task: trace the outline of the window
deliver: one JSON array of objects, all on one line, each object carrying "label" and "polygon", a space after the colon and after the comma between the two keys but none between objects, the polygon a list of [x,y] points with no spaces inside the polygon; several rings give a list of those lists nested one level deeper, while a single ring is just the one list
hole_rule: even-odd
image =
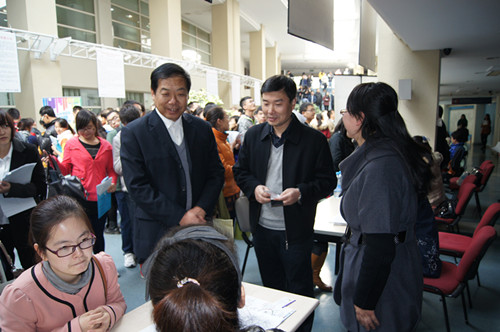
[{"label": "window", "polygon": [[0,91],[0,107],[5,108],[15,107],[15,102],[13,93],[1,93]]},{"label": "window", "polygon": [[149,5],[147,1],[143,0],[112,0],[111,10],[112,12],[112,20],[114,41],[113,42],[114,46],[126,49],[148,53],[151,53],[151,44],[149,18]]},{"label": "window", "polygon": [[7,15],[6,2],[5,0],[4,1],[0,1],[0,26],[4,27],[8,27]]},{"label": "window", "polygon": [[95,15],[94,0],[56,0],[56,9],[58,28],[58,35],[60,38],[69,37],[79,40],[96,43],[96,32]]},{"label": "window", "polygon": [[[190,54],[187,56],[183,56],[186,60],[197,61],[199,60],[202,63],[209,65],[211,64],[211,34],[185,21],[182,21],[182,42],[183,54]],[[185,51],[194,51],[196,55],[193,59],[192,52],[184,52]]]},{"label": "window", "polygon": [[121,98],[117,98],[119,107],[121,107],[126,100],[134,100],[139,102],[144,105],[144,93],[142,92],[136,92],[126,91],[126,97],[125,99]]},{"label": "window", "polygon": [[90,110],[101,109],[101,100],[98,95],[98,89],[89,89],[71,88],[63,87],[63,96],[65,97],[80,96],[82,99],[82,107]]}]

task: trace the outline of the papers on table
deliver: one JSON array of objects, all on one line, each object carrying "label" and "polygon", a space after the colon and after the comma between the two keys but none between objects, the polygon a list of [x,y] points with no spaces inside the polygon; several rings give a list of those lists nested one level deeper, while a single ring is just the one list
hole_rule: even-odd
[{"label": "papers on table", "polygon": [[97,204],[98,202],[98,218],[101,218],[111,207],[111,193],[107,192],[112,183],[112,178],[108,177],[107,177],[102,180],[100,184],[96,186],[96,188],[98,199]]},{"label": "papers on table", "polygon": [[[23,198],[19,198],[15,197],[7,198],[0,194],[0,207],[3,213],[6,217],[10,217],[24,211],[36,206],[36,203],[33,197]],[[11,183],[26,184],[31,182],[32,174],[36,163],[30,163],[19,167],[7,173],[2,180]]]},{"label": "papers on table", "polygon": [[[240,324],[242,327],[246,327],[254,325],[259,326],[265,329],[277,328],[280,324],[293,314],[296,311],[288,306],[296,301],[286,297],[284,297],[275,302],[269,302],[247,295],[245,307],[238,310],[240,320]],[[147,327],[138,332],[156,332],[155,324],[152,324]]]},{"label": "papers on table", "polygon": [[241,327],[246,327],[254,325],[259,326],[266,330],[272,328],[276,328],[284,321],[296,311],[288,306],[296,300],[284,297],[275,302],[270,302],[247,295],[245,307],[238,309]]}]

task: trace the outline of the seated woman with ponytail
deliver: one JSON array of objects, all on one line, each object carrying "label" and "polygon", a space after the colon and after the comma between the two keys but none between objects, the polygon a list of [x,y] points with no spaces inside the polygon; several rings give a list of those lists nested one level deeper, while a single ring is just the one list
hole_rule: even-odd
[{"label": "seated woman with ponytail", "polygon": [[237,308],[244,306],[245,300],[244,289],[241,283],[241,272],[232,245],[225,236],[219,233],[212,226],[196,226],[175,228],[160,240],[154,252],[144,264],[143,269],[146,273],[147,281],[146,293],[151,299],[153,306],[153,319],[156,325],[157,331],[211,332],[264,331],[256,326],[240,330]]}]

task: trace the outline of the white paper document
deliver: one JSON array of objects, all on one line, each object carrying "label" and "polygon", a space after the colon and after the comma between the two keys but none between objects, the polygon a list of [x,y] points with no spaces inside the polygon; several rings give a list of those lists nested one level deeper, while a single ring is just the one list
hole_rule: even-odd
[{"label": "white paper document", "polygon": [[[10,198],[5,198],[3,194],[0,194],[0,207],[2,211],[5,216],[10,217],[24,211],[36,206],[36,203],[33,197],[23,198],[12,197]],[[31,182],[32,174],[36,163],[29,163],[31,164],[26,164],[7,173],[2,180],[12,183],[25,184]]]},{"label": "white paper document", "polygon": [[227,139],[230,144],[233,143],[239,136],[241,139],[241,133],[240,133],[237,131],[227,131],[228,136]]},{"label": "white paper document", "polygon": [[110,177],[106,177],[101,183],[96,186],[97,196],[104,194],[108,190],[112,183],[112,178]]},{"label": "white paper document", "polygon": [[276,328],[296,311],[288,306],[296,300],[284,297],[275,302],[270,302],[246,295],[246,306],[238,310],[241,327],[246,327],[256,325],[266,329]]}]

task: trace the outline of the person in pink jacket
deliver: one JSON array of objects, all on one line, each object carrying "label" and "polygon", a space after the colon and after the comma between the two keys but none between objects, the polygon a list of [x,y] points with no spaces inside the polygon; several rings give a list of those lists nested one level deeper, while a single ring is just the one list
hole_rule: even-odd
[{"label": "person in pink jacket", "polygon": [[65,196],[54,196],[38,205],[32,212],[30,230],[35,250],[42,261],[24,272],[11,284],[4,289],[0,298],[0,328],[3,332],[18,331],[28,332],[33,331],[88,331],[103,332],[109,330],[123,315],[126,309],[126,304],[117,281],[117,271],[111,257],[103,252],[96,255],[92,255],[92,247],[95,241],[90,222],[81,206],[72,198]]},{"label": "person in pink jacket", "polygon": [[94,254],[104,250],[104,238],[103,234],[104,230],[106,214],[99,218],[98,217],[96,186],[107,176],[112,177],[112,184],[107,192],[115,192],[117,180],[117,175],[114,170],[113,165],[112,147],[111,144],[97,135],[98,121],[94,113],[87,110],[81,110],[76,117],[76,127],[78,136],[72,138],[67,141],[64,149],[63,160],[59,165],[63,174],[70,174],[78,177],[81,181],[88,194],[87,202],[81,202],[90,220],[96,236],[96,243],[94,247]]}]

